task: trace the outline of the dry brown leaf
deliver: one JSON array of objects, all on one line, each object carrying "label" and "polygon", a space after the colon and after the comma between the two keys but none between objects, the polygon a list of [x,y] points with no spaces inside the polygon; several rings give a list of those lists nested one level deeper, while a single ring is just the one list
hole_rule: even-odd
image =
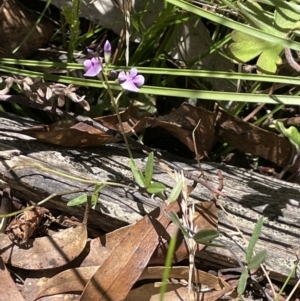
[{"label": "dry brown leaf", "polygon": [[7,270],[2,258],[0,256],[0,277],[1,281],[0,290],[0,301],[6,301],[10,300],[17,301],[24,301],[24,299],[15,283],[12,279],[9,272]]},{"label": "dry brown leaf", "polygon": [[217,123],[219,135],[221,137],[232,146],[244,152],[259,156],[273,162],[279,166],[285,166],[288,162],[292,149],[292,147],[288,140],[276,133],[262,129],[227,113],[219,108]]},{"label": "dry brown leaf", "polygon": [[[199,300],[204,301],[215,301],[226,293],[227,293],[227,289],[219,291],[211,291],[199,293],[198,296],[192,292],[189,296],[188,288],[182,284],[174,283],[168,283],[166,292],[164,295],[164,300],[172,301],[187,300],[195,301]],[[150,283],[132,290],[128,295],[124,301],[160,301],[160,291],[161,283]]]},{"label": "dry brown leaf", "polygon": [[[226,289],[227,291],[231,291],[231,286],[222,279],[216,276],[201,270],[196,270],[197,274],[197,278],[196,280],[193,273],[193,282],[200,284],[205,285],[218,291]],[[150,279],[161,279],[165,268],[162,266],[160,267],[147,267],[140,276],[139,280]],[[189,267],[183,266],[174,266],[170,271],[169,278],[174,278],[182,280],[188,280],[189,274]]]},{"label": "dry brown leaf", "polygon": [[37,291],[35,297],[31,300],[33,301],[44,296],[54,295],[59,294],[77,291],[82,292],[84,288],[87,283],[92,277],[99,267],[100,266],[92,266],[88,267],[69,269],[60,273],[49,279],[47,278],[42,278],[36,283],[36,287],[32,288]]},{"label": "dry brown leaf", "polygon": [[156,118],[153,123],[153,126],[158,126],[163,128],[176,137],[183,143],[192,151],[195,152],[193,139],[192,132],[196,127],[198,122],[201,121],[195,132],[195,142],[197,146],[197,150],[199,155],[208,157],[208,154],[213,144],[215,137],[215,125],[216,113],[184,103],[178,109],[174,110],[169,114]]},{"label": "dry brown leaf", "polygon": [[[35,126],[20,131],[20,133],[25,134],[47,143],[69,147],[93,147],[116,142],[120,140],[114,136],[83,122],[74,123],[73,121],[63,122],[59,121],[49,126]],[[125,133],[131,133],[140,131],[146,127],[146,120],[138,123],[137,110],[130,106],[129,108],[119,114],[123,122],[122,123]],[[116,115],[110,115],[99,118],[94,119],[109,129],[115,130],[121,133],[121,126],[120,126]]]},{"label": "dry brown leaf", "polygon": [[[39,299],[37,300],[39,301],[79,301],[80,297],[78,294],[58,294],[60,295],[55,295],[43,297]],[[32,299],[28,299],[25,301],[33,301]]]},{"label": "dry brown leaf", "polygon": [[208,229],[217,229],[218,221],[218,211],[216,205],[214,201],[206,201],[204,202],[200,202],[196,204],[195,205],[195,215],[193,221],[195,226],[197,226],[197,230]]},{"label": "dry brown leaf", "polygon": [[[97,271],[86,287],[82,294],[80,301],[95,301],[106,300],[123,301],[133,285],[137,281],[149,260],[158,243],[159,236],[163,235],[167,226],[171,221],[157,208],[149,214],[128,229],[127,235],[122,238],[117,244],[106,260]],[[167,212],[171,211],[178,212],[179,208],[177,202],[173,202],[166,209]]]},{"label": "dry brown leaf", "polygon": [[26,248],[13,244],[7,235],[0,233],[0,253],[4,261],[15,267],[31,270],[50,269],[65,265],[75,259],[82,252],[85,247],[87,238],[87,232],[86,225],[82,224],[74,228],[69,228],[53,235],[34,239],[29,239],[26,245]]},{"label": "dry brown leaf", "polygon": [[[93,267],[76,268],[67,270],[60,273],[49,279],[47,278],[43,278],[38,281],[35,288],[32,289],[39,291],[35,294],[31,294],[33,301],[44,296],[51,295],[60,294],[75,291],[83,291],[86,284],[92,277],[99,267],[100,266],[91,266]],[[223,280],[213,275],[197,269],[197,280],[193,276],[193,281],[202,285],[204,285],[217,291],[228,292],[232,290],[232,287]],[[161,279],[163,275],[164,269],[163,265],[158,267],[147,267],[140,276],[138,280],[151,279]],[[172,267],[169,278],[176,278],[182,280],[188,280],[189,268],[177,266],[178,267]]]}]

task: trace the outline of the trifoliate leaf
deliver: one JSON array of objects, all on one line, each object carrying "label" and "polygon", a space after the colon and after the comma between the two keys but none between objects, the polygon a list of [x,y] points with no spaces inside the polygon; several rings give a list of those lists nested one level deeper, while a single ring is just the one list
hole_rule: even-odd
[{"label": "trifoliate leaf", "polygon": [[77,197],[76,197],[68,202],[67,205],[68,206],[77,206],[83,204],[87,202],[87,196],[88,195],[85,194],[81,195]]},{"label": "trifoliate leaf", "polygon": [[218,237],[219,236],[219,232],[215,229],[205,229],[198,231],[193,237],[193,238],[195,241],[195,242],[204,244],[210,242],[214,239]]},{"label": "trifoliate leaf", "polygon": [[[247,62],[259,56],[256,64],[259,72],[271,74],[277,71],[277,65],[281,63],[281,54],[284,48],[282,45],[266,41],[234,30],[231,34],[233,42],[229,47],[229,50],[233,58],[240,62]],[[238,5],[242,13],[251,25],[268,33],[281,37],[286,37],[289,32],[299,27],[300,11],[300,6],[294,3],[290,3],[286,8],[278,7],[277,6],[273,16],[267,13],[255,2],[248,1],[244,4],[240,2]]]},{"label": "trifoliate leaf", "polygon": [[239,280],[238,286],[237,288],[237,292],[240,297],[244,292],[246,288],[247,281],[248,275],[248,270],[249,269],[245,268],[244,269]]},{"label": "trifoliate leaf", "polygon": [[248,268],[249,270],[259,267],[260,264],[264,262],[267,254],[267,251],[265,250],[263,250],[261,251],[251,258],[251,259],[248,263]]},{"label": "trifoliate leaf", "polygon": [[175,185],[173,188],[167,201],[170,203],[176,200],[177,200],[177,199],[179,195],[182,190],[183,185],[183,181],[181,178]]},{"label": "trifoliate leaf", "polygon": [[161,183],[157,182],[154,182],[150,184],[147,188],[147,192],[151,194],[158,194],[164,192],[166,189],[165,185]]},{"label": "trifoliate leaf", "polygon": [[137,169],[137,168],[133,159],[130,159],[129,162],[130,167],[136,182],[140,187],[145,188],[145,179],[141,171]]},{"label": "trifoliate leaf", "polygon": [[153,173],[154,159],[154,155],[152,151],[151,153],[149,153],[146,166],[145,173],[145,185],[147,188],[150,184],[152,179]]},{"label": "trifoliate leaf", "polygon": [[246,254],[246,262],[248,263],[250,260],[253,254],[254,249],[260,235],[263,224],[263,216],[261,216],[258,220],[253,231],[253,233],[250,239]]}]

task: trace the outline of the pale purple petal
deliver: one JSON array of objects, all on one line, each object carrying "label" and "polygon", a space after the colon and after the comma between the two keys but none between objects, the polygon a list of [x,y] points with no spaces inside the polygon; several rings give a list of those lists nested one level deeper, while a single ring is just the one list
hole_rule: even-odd
[{"label": "pale purple petal", "polygon": [[111,45],[109,41],[107,39],[104,45],[104,49],[103,47],[104,52],[109,53],[111,52]]},{"label": "pale purple petal", "polygon": [[129,91],[136,92],[139,90],[133,82],[129,81],[125,81],[124,83],[121,83],[122,88]]},{"label": "pale purple petal", "polygon": [[137,68],[132,68],[130,71],[129,76],[132,80],[135,76],[137,76],[138,71]]},{"label": "pale purple petal", "polygon": [[144,84],[145,80],[144,76],[142,75],[139,75],[135,76],[132,80],[132,82],[138,87],[142,86]]},{"label": "pale purple petal", "polygon": [[129,78],[128,73],[126,73],[123,71],[121,71],[118,76],[119,81],[122,82],[129,80]]},{"label": "pale purple petal", "polygon": [[101,64],[99,63],[99,59],[97,58],[93,58],[90,60],[84,61],[84,66],[88,69],[84,76],[92,77],[96,76],[101,72],[102,68]]},{"label": "pale purple petal", "polygon": [[87,52],[91,55],[94,55],[95,52],[93,52],[95,51],[89,48],[87,48]]},{"label": "pale purple petal", "polygon": [[90,60],[85,60],[84,63],[83,63],[86,68],[90,68],[92,64],[92,61]]},{"label": "pale purple petal", "polygon": [[84,75],[84,76],[93,77],[98,75],[101,71],[101,66],[99,65],[95,65],[91,67],[90,67]]}]

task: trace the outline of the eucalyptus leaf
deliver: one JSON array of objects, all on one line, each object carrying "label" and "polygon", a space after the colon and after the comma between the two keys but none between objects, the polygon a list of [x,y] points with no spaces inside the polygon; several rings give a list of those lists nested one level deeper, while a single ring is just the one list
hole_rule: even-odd
[{"label": "eucalyptus leaf", "polygon": [[145,184],[145,179],[141,171],[137,169],[137,168],[133,159],[130,159],[129,162],[130,167],[136,182],[140,187],[144,188],[146,187]]},{"label": "eucalyptus leaf", "polygon": [[246,288],[248,275],[248,270],[249,269],[245,268],[244,269],[239,280],[238,286],[237,288],[237,292],[239,296],[243,294]]},{"label": "eucalyptus leaf", "polygon": [[246,262],[249,263],[251,258],[253,254],[254,248],[257,242],[260,235],[263,223],[263,216],[261,216],[258,220],[255,226],[253,233],[249,242],[249,243],[246,254]]},{"label": "eucalyptus leaf", "polygon": [[248,263],[248,268],[249,270],[259,267],[260,264],[264,262],[265,258],[266,258],[267,252],[266,250],[263,250],[261,251],[254,256],[252,257]]},{"label": "eucalyptus leaf", "polygon": [[180,179],[175,185],[173,188],[167,201],[170,203],[176,200],[177,200],[178,197],[182,190],[183,184],[183,179]]},{"label": "eucalyptus leaf", "polygon": [[169,215],[171,219],[176,226],[182,231],[183,235],[189,238],[190,236],[186,230],[183,226],[179,219],[179,218],[176,213],[175,214],[172,210]]},{"label": "eucalyptus leaf", "polygon": [[154,182],[150,184],[147,188],[147,192],[151,194],[158,194],[164,192],[166,189],[165,185],[161,183],[157,182]]},{"label": "eucalyptus leaf", "polygon": [[67,205],[68,206],[77,206],[83,204],[87,202],[87,194],[82,194],[84,195],[81,195],[77,197],[76,197],[68,202]]},{"label": "eucalyptus leaf", "polygon": [[199,231],[195,234],[194,234],[193,238],[197,243],[201,243],[204,244],[211,241],[219,236],[219,232],[215,229],[204,229]]},{"label": "eucalyptus leaf", "polygon": [[145,187],[148,187],[150,184],[152,179],[153,173],[154,159],[154,155],[152,151],[151,153],[149,153],[146,166],[145,175]]}]

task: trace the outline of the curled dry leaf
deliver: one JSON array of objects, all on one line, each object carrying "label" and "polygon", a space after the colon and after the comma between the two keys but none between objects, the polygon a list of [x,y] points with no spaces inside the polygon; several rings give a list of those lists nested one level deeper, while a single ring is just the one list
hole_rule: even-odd
[{"label": "curled dry leaf", "polygon": [[2,90],[0,90],[0,94],[7,94],[11,86],[15,83],[18,87],[30,100],[38,103],[42,103],[46,105],[52,105],[55,100],[61,108],[65,102],[65,97],[67,97],[73,101],[80,104],[86,111],[90,111],[90,106],[88,102],[84,98],[86,96],[78,96],[75,92],[78,88],[70,84],[67,86],[63,84],[56,83],[52,84],[47,83],[42,79],[37,77],[32,80],[30,77],[20,78],[6,77],[5,81],[6,87]]},{"label": "curled dry leaf", "polygon": [[50,217],[50,213],[48,209],[41,207],[37,206],[30,210],[26,210],[23,214],[18,216],[10,223],[6,229],[6,233],[13,242],[20,245],[25,244],[29,238],[33,237],[35,232],[38,228],[42,229],[41,220],[46,216]]},{"label": "curled dry leaf", "polygon": [[8,272],[4,263],[1,257],[0,258],[0,277],[1,281],[0,290],[0,301],[6,301],[10,300],[17,301],[24,301],[24,299],[15,283],[12,279],[9,272]]},{"label": "curled dry leaf", "polygon": [[20,247],[12,243],[8,236],[4,234],[0,234],[0,254],[5,263],[9,263],[12,266],[29,270],[50,269],[65,265],[78,257],[85,247],[87,238],[87,232],[86,225],[82,224],[74,228],[69,228],[53,235],[34,239],[29,239],[27,242],[26,247]]}]

